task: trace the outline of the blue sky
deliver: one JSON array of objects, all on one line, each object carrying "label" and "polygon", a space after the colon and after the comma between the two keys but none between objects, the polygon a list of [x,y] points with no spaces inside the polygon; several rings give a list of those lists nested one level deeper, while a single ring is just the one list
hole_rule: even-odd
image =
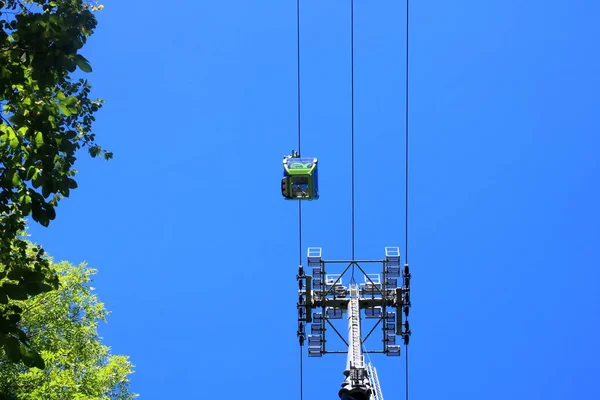
[{"label": "blue sky", "polygon": [[[95,127],[100,143],[116,154],[110,162],[79,157],[79,188],[59,207],[57,220],[48,228],[32,227],[31,234],[57,259],[88,263],[99,270],[94,286],[112,314],[100,332],[114,353],[129,355],[136,368],[131,387],[145,399],[203,399],[209,392],[222,398],[298,398],[298,346],[296,336],[297,205],[280,196],[281,157],[296,147],[296,1],[182,1],[169,8],[158,2],[110,0],[99,15],[99,28],[83,51],[95,70],[89,77],[96,95],[106,100]],[[600,322],[600,275],[597,258],[600,229],[598,174],[598,101],[600,60],[597,53],[599,6],[590,1],[491,1],[460,0],[411,2],[410,185],[409,250],[412,278],[410,371],[411,399],[600,399],[596,364],[600,351],[596,333]],[[389,0],[355,3],[356,257],[381,258],[384,246],[404,246],[404,3]],[[320,200],[304,205],[304,246],[321,246],[327,258],[350,258],[350,59],[349,2],[301,1],[302,155],[320,157]],[[305,400],[335,399],[343,377],[344,356],[305,359]],[[404,398],[404,358],[373,357],[386,399]]]}]

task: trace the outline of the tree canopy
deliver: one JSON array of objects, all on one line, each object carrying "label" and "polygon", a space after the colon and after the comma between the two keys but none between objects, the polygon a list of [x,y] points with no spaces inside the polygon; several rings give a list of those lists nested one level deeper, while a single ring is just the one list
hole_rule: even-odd
[{"label": "tree canopy", "polygon": [[0,398],[40,400],[60,400],[64,399],[97,400],[111,399],[120,400],[132,399],[137,396],[128,390],[128,377],[132,372],[132,365],[126,356],[112,355],[109,348],[101,343],[97,330],[99,321],[106,321],[108,312],[95,294],[91,282],[96,270],[82,264],[75,266],[67,262],[49,265],[58,276],[60,288],[23,301],[14,301],[22,310],[19,326],[27,335],[33,347],[39,350],[45,361],[45,369],[40,369],[10,362],[7,356],[0,357]]},{"label": "tree canopy", "polygon": [[109,160],[113,155],[96,144],[92,126],[95,119],[94,114],[102,107],[102,100],[90,98],[91,87],[87,80],[74,75],[92,71],[89,61],[79,53],[98,24],[93,12],[101,8],[81,0],[0,0],[0,282],[0,345],[15,362],[21,360],[41,365],[42,361],[32,348],[22,354],[14,350],[20,345],[28,346],[27,336],[18,327],[22,309],[10,300],[23,300],[58,288],[58,278],[52,271],[41,247],[28,245],[22,237],[27,216],[46,227],[55,219],[57,203],[77,187],[74,168],[77,152],[85,147],[93,158],[100,155]]}]

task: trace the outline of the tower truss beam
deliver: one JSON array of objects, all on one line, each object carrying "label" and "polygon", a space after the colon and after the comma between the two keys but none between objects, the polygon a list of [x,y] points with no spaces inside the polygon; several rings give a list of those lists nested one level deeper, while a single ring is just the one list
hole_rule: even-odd
[{"label": "tower truss beam", "polygon": [[364,357],[362,353],[361,321],[359,303],[359,286],[354,284],[349,287],[350,297],[348,301],[348,336],[349,340],[347,362],[344,374],[346,377],[339,392],[340,398],[370,399],[372,392],[370,380],[364,362]]}]

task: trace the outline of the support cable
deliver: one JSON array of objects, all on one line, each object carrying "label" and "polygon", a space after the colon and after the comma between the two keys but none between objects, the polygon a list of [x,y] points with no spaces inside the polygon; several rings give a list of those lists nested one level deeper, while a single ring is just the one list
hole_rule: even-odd
[{"label": "support cable", "polygon": [[408,218],[409,184],[409,0],[406,0],[406,60],[405,93],[405,207],[405,255],[406,263],[408,263]]},{"label": "support cable", "polygon": [[405,346],[405,377],[406,383],[405,387],[406,391],[406,400],[410,399],[409,398],[409,373],[408,350],[408,346]]},{"label": "support cable", "polygon": [[302,400],[303,398],[303,357],[302,346],[299,347],[300,351],[300,399]]},{"label": "support cable", "polygon": [[[298,147],[298,154],[301,154],[301,84],[300,61],[300,0],[297,0],[296,8],[297,30],[297,125]],[[298,201],[299,246],[299,265],[302,265],[302,202]],[[300,400],[303,400],[303,347],[301,341],[299,348],[299,353],[300,391]]]},{"label": "support cable", "polygon": [[[300,61],[300,0],[297,0],[297,6],[296,10],[297,18],[297,125],[298,147],[298,154],[302,155],[301,154],[301,84]],[[299,232],[299,265],[303,264],[302,263],[302,202],[298,201]]]},{"label": "support cable", "polygon": [[[354,0],[351,0],[351,222],[351,231],[352,229],[351,238],[351,248],[352,260],[355,260],[355,167],[354,154],[355,150],[354,139],[355,128],[354,117]],[[352,275],[351,280],[354,281],[354,273],[355,269],[353,264],[352,271]]]},{"label": "support cable", "polygon": [[299,199],[298,204],[298,213],[299,233],[299,265],[302,265],[302,211],[301,202]]},{"label": "support cable", "polygon": [[[406,0],[406,41],[405,46],[406,50],[405,57],[406,60],[405,71],[405,261],[408,265],[408,230],[409,226],[408,222],[409,206],[409,0]],[[405,394],[406,400],[409,400],[409,370],[408,345],[405,345]]]},{"label": "support cable", "polygon": [[298,142],[298,153],[301,154],[301,117],[301,85],[300,62],[300,0],[297,0],[297,7],[296,11],[297,15],[297,120]]}]

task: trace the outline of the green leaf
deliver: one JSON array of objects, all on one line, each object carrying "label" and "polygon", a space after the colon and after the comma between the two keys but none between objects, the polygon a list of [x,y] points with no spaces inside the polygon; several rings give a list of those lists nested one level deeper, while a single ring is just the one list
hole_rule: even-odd
[{"label": "green leaf", "polygon": [[19,314],[12,314],[8,316],[8,319],[11,323],[16,324],[20,322],[21,320],[21,315]]},{"label": "green leaf", "polygon": [[32,166],[28,168],[26,173],[25,180],[28,181],[32,179],[34,175],[38,170],[35,166]]},{"label": "green leaf", "polygon": [[34,366],[42,370],[43,370],[46,368],[45,363],[43,359],[40,354],[32,350],[32,354],[34,359]]},{"label": "green leaf", "polygon": [[59,102],[58,105],[60,109],[67,117],[72,115],[71,111],[70,110],[67,105],[63,102]]},{"label": "green leaf", "polygon": [[87,73],[93,72],[92,71],[92,69],[87,59],[85,59],[82,55],[78,54],[74,57],[78,67],[83,71]]},{"label": "green leaf", "polygon": [[14,330],[14,326],[6,319],[4,318],[0,318],[0,337],[3,335],[13,331]]},{"label": "green leaf", "polygon": [[50,221],[47,214],[45,210],[40,207],[36,213],[36,207],[33,207],[33,213],[32,215],[34,220],[42,225],[42,226],[47,227],[49,226],[49,221]]},{"label": "green leaf", "polygon": [[33,354],[31,350],[30,350],[22,343],[21,342],[19,348],[21,357],[25,365],[30,368],[35,366],[35,359]]},{"label": "green leaf", "polygon": [[42,146],[44,143],[44,134],[43,136],[42,132],[38,131],[36,134],[35,139],[35,143],[38,148]]},{"label": "green leaf", "polygon": [[73,57],[69,57],[64,59],[65,66],[66,70],[70,72],[74,72],[76,70],[77,64]]},{"label": "green leaf", "polygon": [[90,155],[94,158],[99,155],[100,155],[102,150],[101,147],[96,145],[97,146],[93,146],[89,147],[88,151]]},{"label": "green leaf", "polygon": [[72,154],[77,148],[76,142],[74,142],[70,140],[62,140],[60,144],[59,145],[60,150],[66,153]]},{"label": "green leaf", "polygon": [[11,147],[16,148],[19,146],[19,140],[12,129],[8,131],[9,137],[9,143]]},{"label": "green leaf", "polygon": [[56,289],[49,285],[44,283],[40,283],[38,286],[39,293],[43,293],[53,291],[51,290],[55,290]]},{"label": "green leaf", "polygon": [[20,177],[18,173],[19,172],[15,172],[12,177],[12,184],[16,187],[17,187],[21,186],[22,182]]},{"label": "green leaf", "polygon": [[65,132],[65,138],[72,140],[76,138],[77,136],[77,132],[73,130],[70,130]]},{"label": "green leaf", "polygon": [[40,369],[45,369],[45,365],[44,361],[39,353],[32,349],[27,345],[28,341],[26,335],[19,329],[19,338],[21,342],[19,346],[19,352],[22,359],[25,365],[30,368],[36,367]]},{"label": "green leaf", "polygon": [[12,362],[17,363],[21,360],[20,345],[19,341],[15,337],[10,336],[5,339],[4,348],[5,352],[7,356]]},{"label": "green leaf", "polygon": [[39,217],[42,210],[42,205],[43,199],[41,200],[37,198],[37,196],[33,199],[32,204],[32,216],[33,220],[37,222],[39,221]]},{"label": "green leaf", "polygon": [[41,284],[37,282],[27,282],[25,285],[28,293],[32,296],[35,296],[39,294],[44,292],[42,289]]},{"label": "green leaf", "polygon": [[45,369],[46,367],[42,358],[38,353],[32,350],[26,346],[22,343],[19,347],[19,351],[23,360],[23,363],[30,368],[36,367],[40,369]]},{"label": "green leaf", "polygon": [[72,189],[76,189],[78,186],[76,181],[71,178],[66,178],[66,183],[68,188]]},{"label": "green leaf", "polygon": [[43,184],[45,180],[44,175],[40,173],[36,173],[33,178],[32,183],[34,188],[38,188]]},{"label": "green leaf", "polygon": [[46,213],[45,212],[41,214],[38,222],[43,226],[48,228],[50,221]]},{"label": "green leaf", "polygon": [[9,121],[16,125],[23,125],[25,121],[25,119],[24,115],[20,114],[13,114],[9,119]]},{"label": "green leaf", "polygon": [[54,208],[52,205],[48,204],[46,208],[46,212],[49,219],[50,220],[54,220],[56,217],[56,213]]},{"label": "green leaf", "polygon": [[19,328],[17,332],[18,338],[21,342],[21,343],[28,344],[28,339],[25,333],[20,329]]},{"label": "green leaf", "polygon": [[25,300],[28,298],[27,294],[19,285],[9,282],[4,282],[1,288],[11,299],[18,300]]},{"label": "green leaf", "polygon": [[7,275],[8,279],[13,280],[20,280],[23,276],[23,272],[27,270],[25,269],[21,267],[22,268],[13,268],[9,271]]},{"label": "green leaf", "polygon": [[77,98],[74,96],[68,96],[64,102],[66,106],[73,106],[77,104]]},{"label": "green leaf", "polygon": [[48,198],[49,195],[53,192],[52,189],[52,181],[48,180],[46,181],[45,181],[42,187],[42,194],[44,198]]},{"label": "green leaf", "polygon": [[60,188],[60,193],[64,195],[65,197],[69,197],[70,193],[70,190],[68,186],[64,185],[63,184]]},{"label": "green leaf", "polygon": [[0,291],[0,304],[8,304],[8,297],[4,291]]},{"label": "green leaf", "polygon": [[[22,203],[21,208],[21,210],[24,216],[28,216],[31,212],[32,210],[32,206],[31,202],[27,202],[29,203]],[[27,197],[29,197],[28,195]]]}]

